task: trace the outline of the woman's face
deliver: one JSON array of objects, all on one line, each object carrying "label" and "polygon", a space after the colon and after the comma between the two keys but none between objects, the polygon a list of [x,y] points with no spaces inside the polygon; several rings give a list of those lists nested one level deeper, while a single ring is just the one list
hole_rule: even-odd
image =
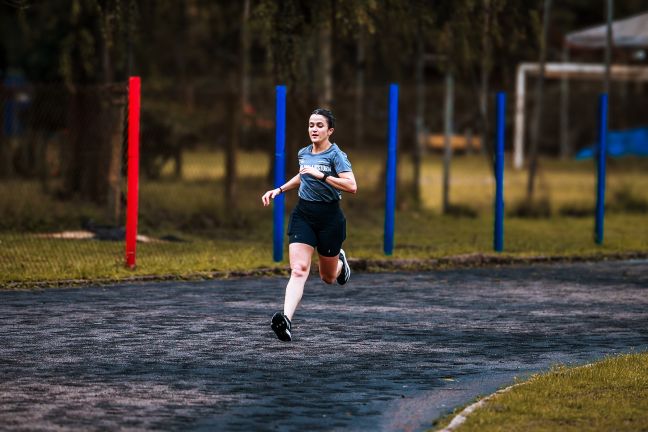
[{"label": "woman's face", "polygon": [[327,118],[318,114],[314,114],[309,117],[308,130],[309,136],[313,144],[325,142],[330,136],[335,129],[329,128]]}]

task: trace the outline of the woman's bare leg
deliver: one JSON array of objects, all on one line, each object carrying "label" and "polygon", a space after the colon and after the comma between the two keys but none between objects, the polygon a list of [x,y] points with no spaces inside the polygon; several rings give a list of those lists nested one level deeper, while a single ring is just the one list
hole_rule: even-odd
[{"label": "woman's bare leg", "polygon": [[300,302],[303,295],[304,286],[309,274],[311,265],[311,259],[314,249],[312,246],[301,243],[293,243],[289,245],[289,256],[291,271],[290,279],[286,287],[284,307],[284,314],[292,321],[294,313]]},{"label": "woman's bare leg", "polygon": [[341,272],[343,265],[338,256],[330,257],[319,255],[319,268],[320,276],[323,281],[328,284],[333,284]]}]

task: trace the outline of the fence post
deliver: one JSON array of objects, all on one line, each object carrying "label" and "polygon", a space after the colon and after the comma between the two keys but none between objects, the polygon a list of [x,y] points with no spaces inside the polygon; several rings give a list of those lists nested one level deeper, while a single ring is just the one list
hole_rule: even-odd
[{"label": "fence post", "polygon": [[129,77],[128,125],[128,147],[127,196],[126,247],[126,267],[133,269],[136,265],[136,245],[138,225],[139,168],[140,101],[141,85],[140,77]]},{"label": "fence post", "polygon": [[495,197],[495,212],[494,235],[494,250],[500,253],[503,249],[503,225],[504,211],[503,188],[504,164],[505,123],[506,92],[498,92],[496,102],[496,140],[495,163],[496,190]]},{"label": "fence post", "polygon": [[[276,85],[275,129],[275,163],[274,184],[275,188],[279,187],[285,183],[285,150],[286,128],[286,85]],[[284,194],[281,194],[274,198],[273,209],[273,258],[275,262],[283,261],[284,210],[285,206]]]},{"label": "fence post", "polygon": [[607,137],[608,119],[608,96],[606,92],[599,95],[598,124],[597,168],[597,188],[596,205],[595,228],[595,240],[596,244],[602,244],[604,236],[604,218],[605,196],[606,170]]},{"label": "fence post", "polygon": [[388,150],[386,172],[386,190],[385,213],[384,240],[384,251],[385,255],[392,255],[394,246],[395,205],[396,203],[396,184],[397,178],[396,174],[397,160],[397,137],[399,84],[391,83],[389,89],[389,105],[388,136]]}]

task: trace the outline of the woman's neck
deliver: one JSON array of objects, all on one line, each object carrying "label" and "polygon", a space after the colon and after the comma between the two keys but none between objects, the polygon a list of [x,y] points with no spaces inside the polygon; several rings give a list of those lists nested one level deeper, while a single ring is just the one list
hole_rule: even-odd
[{"label": "woman's neck", "polygon": [[312,143],[313,147],[312,152],[315,153],[320,153],[325,151],[329,149],[332,145],[332,143],[328,140],[317,143]]}]

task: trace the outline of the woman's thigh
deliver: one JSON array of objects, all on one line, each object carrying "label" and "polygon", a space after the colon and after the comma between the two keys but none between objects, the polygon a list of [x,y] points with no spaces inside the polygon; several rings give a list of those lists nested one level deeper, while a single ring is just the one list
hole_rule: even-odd
[{"label": "woman's thigh", "polygon": [[342,244],[346,238],[346,220],[343,213],[340,210],[331,220],[316,229],[317,241],[317,251],[321,257],[337,258],[339,254]]}]

